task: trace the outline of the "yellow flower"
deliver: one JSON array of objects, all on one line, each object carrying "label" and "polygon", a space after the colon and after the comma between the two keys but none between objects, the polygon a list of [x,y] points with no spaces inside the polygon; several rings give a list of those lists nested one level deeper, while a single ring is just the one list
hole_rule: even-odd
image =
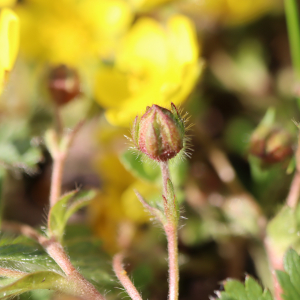
[{"label": "yellow flower", "polygon": [[103,242],[103,246],[108,252],[113,253],[119,250],[121,246],[120,238],[123,238],[120,231],[126,224],[131,226],[132,235],[134,236],[139,225],[149,222],[150,217],[146,212],[134,193],[134,189],[138,189],[148,200],[160,198],[161,188],[155,184],[146,182],[136,178],[124,168],[118,157],[120,153],[127,147],[124,142],[124,134],[127,130],[101,123],[100,130],[96,133],[95,140],[100,142],[98,146],[99,151],[94,161],[95,167],[100,176],[102,184],[101,191],[91,204],[89,208],[89,219],[95,234],[99,236]]},{"label": "yellow flower", "polygon": [[111,253],[118,251],[120,246],[118,241],[120,230],[123,224],[128,222],[132,224],[133,231],[135,231],[136,225],[146,223],[150,220],[150,216],[146,212],[134,193],[135,188],[148,198],[160,195],[159,188],[154,185],[134,178],[123,166],[120,162],[116,153],[103,153],[96,163],[97,167],[103,179],[103,189],[94,200],[90,208],[90,221],[95,232],[104,242],[104,248]]},{"label": "yellow flower", "polygon": [[132,20],[132,14],[129,6],[125,0],[87,0],[83,1],[69,0],[50,1],[46,0],[28,0],[18,5],[17,10],[22,24],[21,39],[22,54],[26,57],[34,61],[58,64],[62,63],[73,66],[83,65],[92,59],[94,63],[98,60],[99,56],[103,58],[110,58],[120,37],[126,31]]},{"label": "yellow flower", "polygon": [[190,14],[195,15],[199,18],[202,18],[210,23],[213,19],[215,22],[219,22],[225,25],[237,25],[249,22],[261,16],[266,13],[279,7],[279,0],[206,0],[198,1],[191,0],[179,2],[179,7]]},{"label": "yellow flower", "polygon": [[147,11],[156,7],[160,5],[168,3],[174,1],[172,0],[129,0],[129,1],[134,8],[135,10],[140,11]]},{"label": "yellow flower", "polygon": [[9,7],[15,4],[16,2],[16,0],[0,0],[0,7]]},{"label": "yellow flower", "polygon": [[[3,8],[0,12],[0,93],[2,92],[3,86],[5,79],[6,73],[11,70],[15,61],[17,54],[19,43],[19,24],[18,19],[14,12],[7,8]],[[3,2],[6,3],[6,1]]]},{"label": "yellow flower", "polygon": [[201,70],[202,65],[198,60],[199,50],[194,26],[188,18],[180,15],[176,15],[171,18],[163,25],[152,19],[144,17],[138,20],[124,38],[116,54],[114,64],[110,66],[102,66],[99,70],[96,76],[96,89],[95,93],[98,102],[107,109],[106,116],[109,122],[114,125],[118,125],[126,127],[130,126],[131,122],[137,114],[144,110],[145,107],[153,104],[157,104],[161,106],[168,106],[172,102],[177,105],[183,102],[192,90],[197,80]]}]

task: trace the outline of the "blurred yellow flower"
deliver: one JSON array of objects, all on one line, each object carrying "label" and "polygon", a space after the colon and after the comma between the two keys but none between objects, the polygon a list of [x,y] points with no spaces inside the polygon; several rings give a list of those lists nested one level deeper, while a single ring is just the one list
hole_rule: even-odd
[{"label": "blurred yellow flower", "polygon": [[124,238],[120,230],[124,227],[131,226],[132,237],[134,236],[139,225],[149,222],[150,216],[147,214],[134,193],[134,189],[138,189],[147,199],[155,198],[160,196],[160,186],[137,179],[126,170],[120,161],[118,156],[126,147],[123,136],[126,130],[108,125],[102,123],[100,129],[96,134],[95,138],[98,142],[99,152],[95,158],[94,163],[95,168],[101,178],[102,186],[101,191],[91,204],[89,208],[89,219],[94,232],[102,239],[104,248],[109,252],[113,253],[120,250],[121,244],[120,239]]},{"label": "blurred yellow flower", "polygon": [[16,0],[0,0],[0,7],[8,7],[14,5],[16,2]]},{"label": "blurred yellow flower", "polygon": [[120,37],[126,31],[132,20],[132,14],[129,6],[125,0],[87,0],[83,1],[69,0],[52,1],[44,0],[28,0],[21,3],[17,6],[17,13],[19,14],[21,22],[21,46],[22,54],[26,57],[34,61],[58,64],[62,63],[73,66],[83,65],[91,59],[95,62],[99,57],[106,58],[110,58]]},{"label": "blurred yellow flower", "polygon": [[184,11],[190,14],[203,18],[209,22],[219,22],[226,25],[237,25],[249,22],[261,16],[266,13],[279,7],[279,0],[202,0],[200,1],[188,0],[184,1],[178,2],[179,7]]},{"label": "blurred yellow flower", "polygon": [[140,11],[146,11],[154,8],[160,5],[168,3],[174,1],[172,0],[129,0],[130,4],[133,6],[135,10]]},{"label": "blurred yellow flower", "polygon": [[153,184],[148,183],[135,178],[122,166],[116,153],[108,153],[98,158],[96,162],[97,168],[103,179],[103,189],[94,200],[90,208],[90,221],[95,232],[104,242],[104,248],[111,253],[118,251],[119,247],[120,229],[124,223],[132,223],[132,230],[135,231],[136,225],[147,223],[151,217],[145,211],[134,193],[134,189],[138,189],[142,194],[148,197],[159,195],[159,188]]},{"label": "blurred yellow flower", "polygon": [[[19,43],[19,25],[18,18],[13,11],[7,8],[3,8],[0,12],[0,93],[2,92],[3,86],[7,72],[12,69],[14,63],[17,55]],[[0,2],[0,4],[7,4],[7,0],[3,2]]]},{"label": "blurred yellow flower", "polygon": [[198,61],[199,51],[195,28],[192,22],[187,18],[180,15],[176,15],[169,19],[165,24],[161,24],[154,20],[146,17],[137,20],[137,21],[124,38],[116,54],[115,60],[113,65],[102,66],[98,71],[95,84],[96,88],[95,94],[98,102],[107,109],[106,116],[110,124],[128,127],[136,115],[144,110],[146,106],[157,104],[161,106],[168,106],[172,102],[177,105],[183,102],[192,90],[198,78],[202,68],[203,63]]}]

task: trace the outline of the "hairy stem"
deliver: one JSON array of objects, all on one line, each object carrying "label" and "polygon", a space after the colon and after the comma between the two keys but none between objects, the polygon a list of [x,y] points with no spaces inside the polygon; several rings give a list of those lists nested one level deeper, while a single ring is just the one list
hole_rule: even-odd
[{"label": "hairy stem", "polygon": [[160,162],[160,166],[162,174],[163,191],[163,194],[166,198],[167,196],[167,182],[169,178],[170,180],[170,175],[169,171],[168,162]]},{"label": "hairy stem", "polygon": [[[6,222],[6,221],[2,223],[2,230],[8,231],[24,235],[37,241],[53,259],[60,267],[64,272],[69,280],[74,283],[75,281],[76,290],[73,292],[86,300],[105,300],[105,297],[100,294],[93,285],[84,278],[76,269],[72,264],[68,256],[61,245],[54,239],[49,239],[39,233],[33,228],[27,225],[17,223],[13,222]],[[0,272],[1,275],[1,269]]]},{"label": "hairy stem", "polygon": [[[164,225],[164,229],[167,237],[168,247],[169,274],[169,300],[177,300],[179,293],[179,278],[178,255],[178,240],[177,229],[178,231],[176,217],[170,215],[170,212],[174,211],[173,207],[169,207],[175,204],[168,201],[165,201],[164,205],[168,207],[165,208],[165,212],[167,220],[166,224]],[[161,162],[160,164],[162,175],[164,201],[167,198],[169,198],[167,186],[168,179],[170,179],[169,169],[168,166],[168,162]],[[176,201],[176,199],[173,200]]]},{"label": "hairy stem", "polygon": [[80,122],[73,130],[64,136],[59,136],[59,139],[54,142],[59,143],[53,147],[53,152],[51,153],[53,161],[52,177],[51,180],[50,197],[49,202],[51,207],[58,201],[61,195],[61,191],[63,171],[68,152],[77,133],[82,126],[84,122]]},{"label": "hairy stem", "polygon": [[65,153],[57,153],[55,157],[53,157],[53,165],[51,181],[50,196],[49,203],[50,201],[50,207],[51,207],[57,202],[60,197],[61,193],[61,187],[63,171],[66,158],[66,157]]},{"label": "hairy stem", "polygon": [[290,188],[286,201],[287,205],[291,207],[291,208],[295,208],[297,205],[300,193],[300,175],[298,170],[296,169]]},{"label": "hairy stem", "polygon": [[169,271],[169,300],[176,300],[178,299],[179,291],[179,277],[178,256],[178,246],[177,227],[170,225],[166,225],[165,227],[165,231],[167,236],[168,245],[168,249]]},{"label": "hairy stem", "polygon": [[142,298],[134,285],[127,275],[127,273],[124,269],[122,265],[123,255],[122,253],[117,253],[113,258],[113,269],[117,277],[123,286],[126,290],[131,299],[136,300],[142,300]]},{"label": "hairy stem", "polygon": [[282,296],[281,296],[283,292],[277,277],[276,274],[276,270],[283,270],[283,255],[279,255],[274,251],[274,247],[271,244],[270,240],[267,238],[265,238],[264,243],[268,258],[272,276],[275,300],[283,300]]}]

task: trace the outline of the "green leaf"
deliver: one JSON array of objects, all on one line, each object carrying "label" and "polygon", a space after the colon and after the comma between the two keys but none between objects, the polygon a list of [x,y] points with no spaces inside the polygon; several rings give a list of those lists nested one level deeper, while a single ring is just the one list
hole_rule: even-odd
[{"label": "green leaf", "polygon": [[283,299],[288,300],[295,300],[300,299],[300,289],[299,285],[300,275],[300,258],[296,251],[292,249],[289,249],[286,253],[284,257],[284,266],[285,272],[281,271],[276,271],[276,274],[280,284],[283,290]]},{"label": "green leaf", "polygon": [[227,220],[230,222],[229,225],[232,233],[236,235],[250,235],[257,236],[260,231],[259,225],[260,213],[256,203],[246,195],[240,195],[237,197],[229,197],[222,207],[224,213]]},{"label": "green leaf", "polygon": [[251,295],[251,297],[255,297],[255,298],[259,299],[263,292],[262,288],[252,277],[248,276],[247,275],[245,282],[245,287],[247,294],[247,295]]},{"label": "green leaf", "polygon": [[41,271],[39,272],[33,273],[26,275],[18,280],[10,284],[0,288],[0,299],[6,299],[20,294],[31,290],[40,289],[50,289],[63,291],[70,290],[70,283],[68,283],[64,276],[54,272],[50,271]]},{"label": "green leaf", "polygon": [[286,300],[296,300],[300,299],[300,295],[297,292],[290,279],[290,278],[289,274],[285,273],[285,272],[277,270],[276,273],[276,275],[281,286],[283,290],[283,298]]},{"label": "green leaf", "polygon": [[241,300],[248,300],[247,293],[245,289],[245,287],[240,281],[228,279],[225,285],[225,290],[229,295],[234,296],[238,299]]},{"label": "green leaf", "polygon": [[68,225],[66,228],[66,235],[64,241],[67,253],[68,253],[74,266],[79,269],[84,277],[95,284],[97,288],[103,292],[108,289],[112,289],[115,285],[115,277],[111,267],[111,257],[101,249],[101,241],[98,239],[92,236],[91,232],[85,226],[81,225]]},{"label": "green leaf", "polygon": [[276,254],[282,257],[288,248],[292,246],[299,238],[297,235],[297,216],[294,210],[288,206],[284,206],[279,212],[269,223],[267,229],[267,233],[269,237],[270,243],[273,249],[276,249]]},{"label": "green leaf", "polygon": [[8,268],[25,272],[33,272],[40,271],[49,270],[55,271],[59,273],[61,270],[58,266],[38,244],[34,243],[26,243],[25,240],[21,243],[9,244],[4,244],[10,242],[5,238],[1,247],[0,245],[0,267]]},{"label": "green leaf", "polygon": [[297,291],[297,292],[300,296],[300,258],[296,251],[292,249],[289,249],[284,257],[284,267],[285,271],[290,275],[291,284],[292,283]]},{"label": "green leaf", "polygon": [[268,290],[263,291],[262,287],[251,277],[247,276],[245,281],[245,285],[240,282],[236,280],[229,279],[225,281],[224,286],[225,291],[223,292],[219,292],[218,295],[219,299],[224,300],[273,300],[272,296]]},{"label": "green leaf", "polygon": [[[81,192],[73,191],[68,193],[61,197],[59,201],[52,207],[49,213],[49,221],[48,226],[50,235],[55,236],[57,239],[62,240],[66,224],[68,220],[76,211],[85,206],[95,197],[96,193],[92,190],[86,191]],[[69,203],[72,198],[72,203]]]},{"label": "green leaf", "polygon": [[127,150],[121,155],[120,159],[126,169],[138,178],[145,180],[149,182],[155,182],[159,181],[161,176],[160,173],[160,169],[148,159],[142,159],[143,155],[134,153],[133,152],[132,150]]}]

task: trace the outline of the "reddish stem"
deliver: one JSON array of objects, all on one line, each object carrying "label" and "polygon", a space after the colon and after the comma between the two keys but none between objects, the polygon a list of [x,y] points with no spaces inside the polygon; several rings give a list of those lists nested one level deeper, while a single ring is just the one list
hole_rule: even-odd
[{"label": "reddish stem", "polygon": [[265,238],[264,243],[268,258],[272,276],[274,292],[275,300],[284,300],[281,296],[283,292],[277,277],[276,274],[276,270],[283,270],[283,255],[279,255],[274,251],[274,247],[271,244],[270,240],[267,238]]},{"label": "reddish stem", "polygon": [[168,244],[168,249],[169,271],[169,300],[176,300],[178,299],[179,291],[179,277],[178,256],[178,244],[177,229],[178,228],[173,225],[169,224],[165,226],[165,230],[167,238]]},{"label": "reddish stem", "polygon": [[[33,228],[27,225],[11,222],[2,222],[2,228],[3,230],[17,233],[22,234],[37,241],[55,261],[65,273],[70,282],[75,283],[76,290],[72,291],[75,294],[81,297],[86,300],[105,300],[105,297],[100,294],[93,285],[82,276],[76,269],[72,264],[68,256],[61,245],[53,239],[49,239],[44,236],[40,234]],[[1,268],[0,273],[1,275]]]},{"label": "reddish stem", "polygon": [[124,269],[122,265],[123,255],[122,253],[117,253],[113,258],[113,268],[116,275],[120,281],[123,286],[126,290],[131,299],[136,300],[142,300],[142,298],[134,285],[127,275],[127,273]]},{"label": "reddish stem", "polygon": [[170,180],[170,175],[169,170],[168,163],[167,161],[165,162],[160,162],[161,171],[162,173],[163,189],[163,194],[166,198],[167,196],[167,182],[169,178]]},{"label": "reddish stem", "polygon": [[298,170],[296,169],[290,188],[289,193],[286,200],[287,205],[291,207],[291,208],[295,208],[297,205],[299,197],[300,191],[300,175]]},{"label": "reddish stem", "polygon": [[50,203],[50,207],[51,207],[59,200],[61,193],[61,186],[63,171],[65,163],[66,157],[67,156],[63,153],[57,153],[55,157],[53,157],[53,166],[51,182],[50,197],[49,201]]},{"label": "reddish stem", "polygon": [[174,216],[170,216],[169,213],[175,210],[171,207],[168,206],[173,204],[165,200],[168,196],[167,183],[170,178],[169,170],[168,166],[168,162],[161,162],[160,165],[162,174],[163,188],[163,195],[165,208],[165,212],[167,220],[167,222],[164,227],[165,232],[167,237],[168,247],[169,274],[169,300],[177,300],[179,293],[179,278],[178,255],[178,243],[177,226],[177,222],[174,221]]}]

